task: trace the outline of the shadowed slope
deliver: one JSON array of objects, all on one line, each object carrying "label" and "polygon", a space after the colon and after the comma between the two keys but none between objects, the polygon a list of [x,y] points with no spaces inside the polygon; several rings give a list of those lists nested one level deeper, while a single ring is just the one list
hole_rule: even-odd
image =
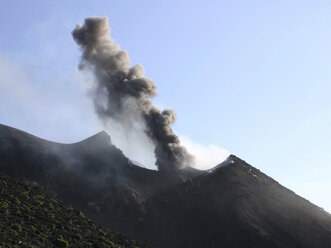
[{"label": "shadowed slope", "polygon": [[[44,140],[10,127],[0,125],[0,170],[13,177],[29,185],[38,187],[49,194],[70,204],[82,211],[87,216],[106,226],[111,227],[118,231],[125,229],[126,233],[131,230],[126,223],[137,221],[137,217],[144,211],[141,203],[145,197],[166,184],[166,181],[161,178],[157,172],[133,165],[123,154],[120,150],[110,143],[110,138],[104,131],[80,142],[73,144],[61,144]],[[121,211],[117,212],[118,207]]]}]

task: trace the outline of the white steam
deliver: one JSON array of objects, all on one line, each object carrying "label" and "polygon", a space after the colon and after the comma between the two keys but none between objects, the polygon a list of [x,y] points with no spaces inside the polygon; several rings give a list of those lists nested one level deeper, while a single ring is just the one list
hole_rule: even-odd
[{"label": "white steam", "polygon": [[190,138],[183,136],[179,135],[183,146],[185,146],[189,153],[193,154],[195,157],[195,163],[191,166],[198,169],[206,170],[212,168],[226,160],[229,156],[231,154],[227,151],[215,145],[203,145],[190,139]]}]

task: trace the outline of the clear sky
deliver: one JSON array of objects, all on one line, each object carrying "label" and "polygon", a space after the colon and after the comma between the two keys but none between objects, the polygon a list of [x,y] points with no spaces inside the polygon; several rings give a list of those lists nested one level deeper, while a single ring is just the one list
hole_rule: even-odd
[{"label": "clear sky", "polygon": [[74,26],[90,16],[108,16],[113,38],[130,54],[132,64],[139,63],[144,66],[147,76],[153,79],[157,85],[159,94],[154,101],[160,108],[173,108],[177,113],[177,122],[173,127],[176,132],[203,146],[221,147],[240,157],[297,193],[331,212],[331,25],[331,1],[215,1],[143,1],[128,0],[120,1],[23,1],[2,1],[0,12],[0,123],[19,128],[44,138],[62,142],[78,141],[101,130],[101,126],[94,115],[90,100],[86,95],[89,80],[77,70],[80,53],[70,34]]}]

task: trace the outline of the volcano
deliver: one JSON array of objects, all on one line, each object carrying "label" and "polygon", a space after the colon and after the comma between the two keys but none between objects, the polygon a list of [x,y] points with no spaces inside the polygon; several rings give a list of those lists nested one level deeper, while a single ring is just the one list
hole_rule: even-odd
[{"label": "volcano", "polygon": [[331,247],[331,215],[319,207],[304,199],[236,156],[232,155],[225,161],[208,171],[188,169],[174,175],[148,169],[138,166],[123,155],[121,151],[112,144],[110,136],[106,132],[101,132],[80,142],[72,144],[62,144],[44,140],[19,130],[0,124],[0,171],[14,178],[63,201],[83,212],[86,217],[103,226],[114,230],[153,247],[170,247],[174,248],[193,247],[302,247],[327,248]]}]

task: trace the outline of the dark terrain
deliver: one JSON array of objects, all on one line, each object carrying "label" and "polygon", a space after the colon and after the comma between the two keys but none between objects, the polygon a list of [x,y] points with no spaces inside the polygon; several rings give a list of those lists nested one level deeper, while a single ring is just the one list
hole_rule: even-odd
[{"label": "dark terrain", "polygon": [[137,166],[127,159],[120,150],[110,143],[110,137],[103,132],[75,144],[62,144],[46,141],[13,128],[0,125],[0,171],[41,190],[69,204],[83,212],[87,217],[99,224],[155,247],[169,247],[173,248],[196,247],[305,247],[310,248],[331,247],[331,215],[320,208],[292,192],[261,172],[235,156],[231,155],[228,160],[209,171],[186,170],[174,175],[167,175]]},{"label": "dark terrain", "polygon": [[74,209],[69,205],[46,195],[39,190],[18,182],[0,172],[0,247],[27,247],[31,248],[44,247],[79,247],[136,248],[143,247],[135,241],[118,234],[105,229],[85,218],[79,211]]}]

